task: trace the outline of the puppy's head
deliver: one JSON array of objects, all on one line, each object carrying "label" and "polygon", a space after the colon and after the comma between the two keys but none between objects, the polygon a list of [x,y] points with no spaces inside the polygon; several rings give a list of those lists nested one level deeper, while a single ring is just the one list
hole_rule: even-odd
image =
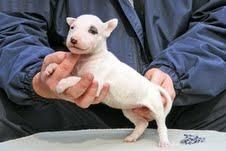
[{"label": "puppy's head", "polygon": [[72,53],[79,54],[83,54],[96,53],[96,52],[101,50],[102,45],[105,44],[106,38],[110,36],[111,32],[116,28],[118,21],[117,19],[112,19],[104,23],[96,16],[92,15],[82,15],[77,18],[67,17],[66,21],[70,27],[70,29],[67,37],[66,44],[68,48]]}]

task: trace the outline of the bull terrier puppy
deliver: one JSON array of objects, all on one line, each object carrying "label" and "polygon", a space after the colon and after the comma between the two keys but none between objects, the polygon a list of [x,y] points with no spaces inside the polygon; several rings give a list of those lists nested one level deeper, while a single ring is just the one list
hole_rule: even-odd
[{"label": "bull terrier puppy", "polygon": [[[67,38],[66,44],[71,53],[81,55],[79,60],[75,67],[75,71],[73,75],[61,80],[56,87],[57,93],[63,93],[68,88],[74,85],[80,80],[80,76],[86,73],[91,73],[94,75],[94,79],[99,83],[98,93],[99,93],[104,83],[109,83],[110,87],[109,93],[107,97],[103,102],[105,104],[113,108],[122,109],[123,113],[135,126],[134,131],[123,140],[126,142],[134,142],[140,137],[148,126],[149,121],[148,121],[131,110],[138,107],[147,107],[150,111],[151,117],[156,120],[158,128],[157,129],[159,136],[159,143],[160,147],[166,147],[170,144],[168,139],[167,128],[165,124],[165,119],[171,108],[172,104],[172,100],[168,93],[161,87],[151,82],[143,76],[114,56],[107,48],[106,39],[116,27],[118,23],[118,19],[112,19],[104,23],[96,16],[92,15],[82,15],[77,18],[68,17],[66,20],[70,28]],[[51,64],[46,68],[46,73],[49,74],[55,70],[57,64]],[[165,97],[167,102],[164,107],[161,100],[161,95]]]}]

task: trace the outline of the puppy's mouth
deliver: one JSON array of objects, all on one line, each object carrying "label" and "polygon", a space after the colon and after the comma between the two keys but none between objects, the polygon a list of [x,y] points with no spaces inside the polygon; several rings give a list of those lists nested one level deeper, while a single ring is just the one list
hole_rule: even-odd
[{"label": "puppy's mouth", "polygon": [[74,45],[69,46],[72,48],[74,48],[80,51],[84,51],[90,49],[88,48],[81,48]]}]

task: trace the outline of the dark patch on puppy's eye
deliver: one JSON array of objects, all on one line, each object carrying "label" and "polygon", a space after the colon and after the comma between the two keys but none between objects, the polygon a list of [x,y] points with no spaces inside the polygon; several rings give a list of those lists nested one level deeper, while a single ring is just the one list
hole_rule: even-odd
[{"label": "dark patch on puppy's eye", "polygon": [[89,30],[87,31],[92,34],[94,35],[99,33],[98,32],[98,31],[96,27],[94,26],[90,26]]},{"label": "dark patch on puppy's eye", "polygon": [[74,29],[74,26],[71,26],[70,29]]}]

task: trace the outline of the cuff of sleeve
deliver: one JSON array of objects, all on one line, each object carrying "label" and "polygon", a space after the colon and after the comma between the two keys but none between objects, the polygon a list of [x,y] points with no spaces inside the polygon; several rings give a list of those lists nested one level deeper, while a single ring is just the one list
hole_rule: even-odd
[{"label": "cuff of sleeve", "polygon": [[25,75],[24,82],[24,90],[25,92],[29,97],[32,101],[32,102],[29,101],[25,104],[29,105],[27,104],[33,104],[36,102],[34,101],[39,101],[39,102],[44,100],[46,99],[40,96],[34,91],[32,83],[33,78],[39,71],[40,73],[41,67],[41,65],[38,66],[40,67],[35,67],[37,68],[33,69]]},{"label": "cuff of sleeve", "polygon": [[165,65],[150,65],[143,73],[145,74],[149,69],[154,68],[158,68],[162,71],[170,76],[173,82],[176,93],[177,96],[179,94],[182,87],[180,82],[178,74],[170,67]]}]

